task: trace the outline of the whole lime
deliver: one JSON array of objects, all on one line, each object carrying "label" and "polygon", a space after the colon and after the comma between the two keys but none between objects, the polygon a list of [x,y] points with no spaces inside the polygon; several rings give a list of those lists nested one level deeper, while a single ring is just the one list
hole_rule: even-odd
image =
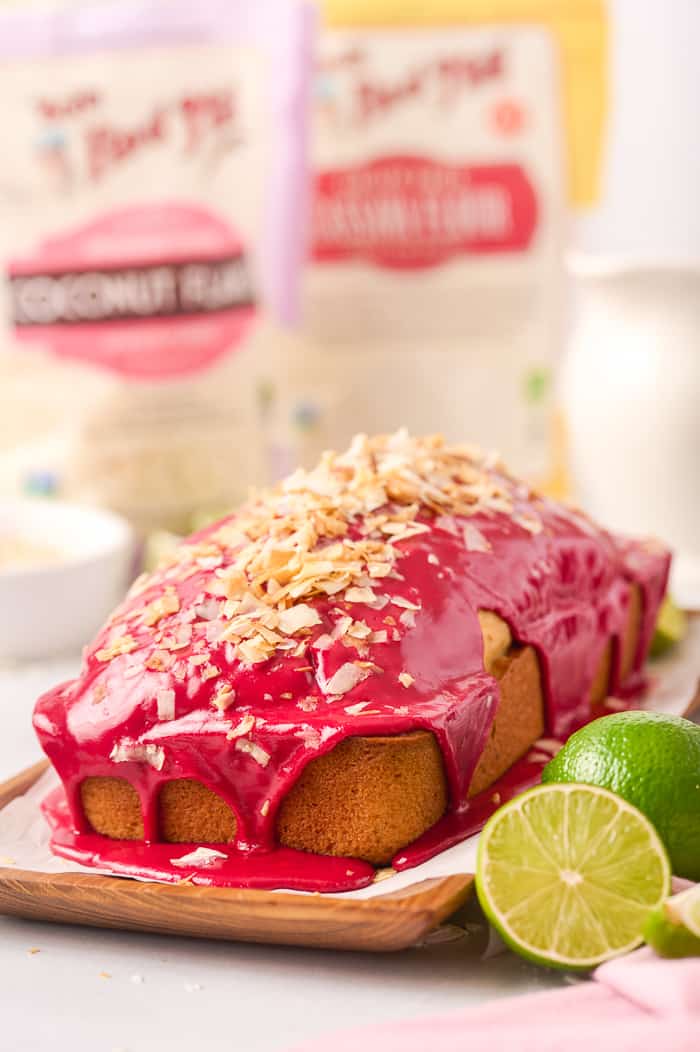
[{"label": "whole lime", "polygon": [[584,783],[609,789],[637,807],[654,825],[665,845],[675,874],[696,881],[700,880],[700,726],[680,717],[649,712],[629,711],[601,717],[575,732],[553,760],[544,768],[543,781],[549,783]]}]

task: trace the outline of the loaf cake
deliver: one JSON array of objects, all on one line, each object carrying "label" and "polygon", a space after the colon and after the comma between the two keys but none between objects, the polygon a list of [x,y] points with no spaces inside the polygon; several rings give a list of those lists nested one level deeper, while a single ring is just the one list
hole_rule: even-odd
[{"label": "loaf cake", "polygon": [[400,433],[372,438],[358,436],[344,454],[327,453],[313,471],[297,471],[276,488],[253,497],[244,509],[186,540],[166,564],[139,579],[85,654],[80,676],[41,697],[34,715],[35,730],[63,785],[74,834],[142,852],[149,844],[226,845],[209,855],[248,859],[286,850],[385,865],[449,816],[467,814],[506,774],[542,737],[563,740],[609,693],[632,693],[642,685],[642,668],[669,572],[669,554],[657,543],[615,538],[579,511],[543,498],[478,449]]}]

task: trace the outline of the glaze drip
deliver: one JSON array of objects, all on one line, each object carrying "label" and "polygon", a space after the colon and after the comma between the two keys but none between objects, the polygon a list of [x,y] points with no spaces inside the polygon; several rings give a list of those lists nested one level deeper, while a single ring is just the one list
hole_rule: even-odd
[{"label": "glaze drip", "polygon": [[[221,796],[237,816],[237,840],[230,848],[239,860],[257,856],[248,871],[248,886],[298,886],[281,863],[274,835],[277,809],[307,763],[350,736],[399,734],[421,728],[434,733],[442,751],[450,793],[450,814],[423,838],[433,854],[454,836],[466,836],[485,807],[466,798],[469,785],[499,703],[498,681],[485,671],[478,610],[491,610],[507,622],[517,642],[534,646],[540,658],[549,735],[562,739],[590,716],[588,694],[607,640],[622,637],[633,583],[642,590],[643,612],[638,651],[627,691],[641,686],[641,669],[667,579],[669,554],[656,544],[620,540],[593,525],[583,514],[539,497],[478,452],[402,435],[358,440],[343,457],[331,457],[314,472],[296,475],[278,490],[187,541],[174,562],[139,582],[88,650],[79,677],[41,697],[34,712],[36,733],[64,784],[67,811],[54,808],[55,851],[70,853],[66,814],[79,838],[90,837],[88,854],[140,858],[141,873],[150,872],[142,853],[159,857],[174,845],[158,845],[156,794],[163,781],[194,777]],[[124,776],[140,794],[147,845],[111,845],[88,831],[78,796],[84,777]],[[313,856],[314,877],[305,886],[321,887],[324,868],[334,889],[342,887],[337,860]],[[362,862],[346,866],[348,887],[368,878]],[[621,686],[615,661],[610,692]],[[533,777],[522,769],[519,786]]]}]

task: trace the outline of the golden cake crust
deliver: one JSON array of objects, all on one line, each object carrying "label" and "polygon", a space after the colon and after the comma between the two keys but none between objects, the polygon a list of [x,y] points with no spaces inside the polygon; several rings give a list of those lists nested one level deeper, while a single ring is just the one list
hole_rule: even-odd
[{"label": "golden cake crust", "polygon": [[[422,834],[444,814],[449,799],[441,752],[434,735],[426,730],[397,735],[349,737],[329,752],[311,761],[280,805],[276,832],[281,845],[313,853],[360,858],[379,866],[388,863],[397,852]],[[491,787],[530,747],[544,732],[544,703],[539,662],[534,648],[513,645],[510,630],[503,620],[487,610],[479,613],[484,643],[484,667],[500,681],[500,704],[470,786],[470,797]],[[216,793],[194,779],[175,779],[164,784],[159,791],[159,830],[162,841],[177,843],[224,843],[234,840],[237,820],[228,806]],[[144,827],[139,796],[127,780],[113,777],[87,777],[81,784],[81,801],[87,821],[96,832],[114,839],[143,839]],[[623,680],[630,672],[635,657],[642,616],[642,597],[636,585],[632,590],[628,620],[620,646],[620,669]],[[610,641],[603,652],[590,696],[593,704],[606,698],[612,666],[613,647]]]},{"label": "golden cake crust", "polygon": [[[316,853],[360,858],[378,865],[388,863],[395,853],[426,831],[446,810],[448,796],[441,751],[431,732],[418,731],[400,735],[350,738],[308,764],[280,807],[277,822],[278,839],[282,845]],[[471,795],[488,787],[522,756],[542,732],[544,716],[539,668],[534,649],[525,646],[492,661],[493,672],[501,683],[501,702],[488,741],[473,780]],[[222,798],[193,779],[179,779],[163,784],[159,794],[160,837],[166,842],[221,843],[234,839],[236,819]],[[81,797],[86,818],[95,831],[116,839],[138,839],[144,837],[139,797],[127,781],[116,778],[90,777],[81,784]]]}]

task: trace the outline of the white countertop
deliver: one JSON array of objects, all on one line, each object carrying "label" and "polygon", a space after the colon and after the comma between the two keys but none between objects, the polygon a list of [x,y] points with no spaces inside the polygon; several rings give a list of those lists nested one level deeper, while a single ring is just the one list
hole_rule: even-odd
[{"label": "white countertop", "polygon": [[[361,1024],[458,1011],[471,1003],[561,985],[565,978],[531,967],[508,953],[484,962],[472,959],[459,942],[385,955],[355,954],[213,942],[43,924],[0,917],[0,1049],[12,1052],[174,1052],[194,1047],[212,1052],[282,1052],[307,1039]],[[38,667],[0,668],[0,704],[3,710],[3,733],[0,737],[0,782],[35,761],[41,756],[29,722],[34,699],[42,690],[71,675],[77,663],[66,661]]]}]

